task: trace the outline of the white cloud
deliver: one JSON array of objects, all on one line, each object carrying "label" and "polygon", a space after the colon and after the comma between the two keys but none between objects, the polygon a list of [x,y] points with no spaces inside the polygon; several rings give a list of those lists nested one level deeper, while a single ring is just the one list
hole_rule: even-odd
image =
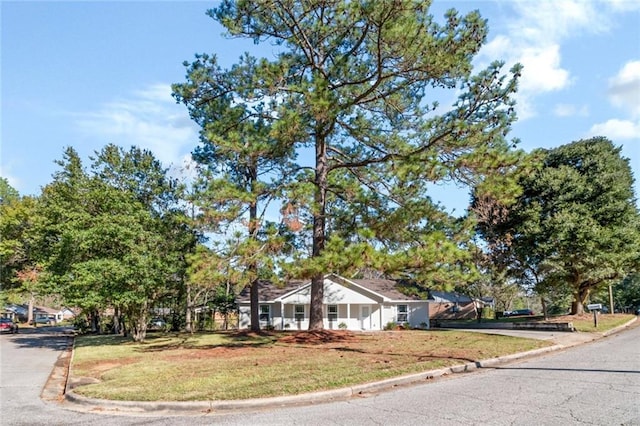
[{"label": "white cloud", "polygon": [[610,79],[609,84],[609,98],[613,105],[626,111],[632,117],[640,117],[640,60],[627,62],[615,77]]},{"label": "white cloud", "polygon": [[178,161],[174,161],[172,166],[169,171],[169,173],[172,177],[176,178],[180,181],[186,183],[190,183],[194,181],[198,175],[197,164],[193,159],[190,153],[182,156],[182,158]]},{"label": "white cloud", "polygon": [[520,89],[527,93],[544,92],[548,92],[562,89],[568,86],[570,82],[569,72],[560,67],[560,47],[556,44],[539,48],[534,47],[523,49],[519,62],[523,65],[523,71]]},{"label": "white cloud", "polygon": [[535,45],[542,46],[554,43],[583,31],[598,32],[606,30],[610,24],[609,19],[605,16],[595,7],[596,2],[580,0],[539,0],[537,1],[517,1],[512,4],[518,16],[510,23],[510,34],[516,36],[522,41],[529,45]]},{"label": "white cloud", "polygon": [[611,6],[613,10],[623,12],[640,11],[640,3],[636,0],[608,0],[608,2]]},{"label": "white cloud", "polygon": [[562,61],[562,42],[571,37],[577,37],[585,33],[598,33],[607,31],[612,24],[613,5],[597,1],[573,0],[554,0],[520,1],[506,0],[501,3],[502,10],[511,10],[502,17],[508,21],[505,33],[498,34],[482,48],[478,60],[481,65],[495,59],[504,59],[507,68],[518,62],[524,66],[516,99],[518,103],[517,110],[519,119],[525,119],[536,115],[534,98],[545,93],[562,90],[571,85],[574,79]]},{"label": "white cloud", "polygon": [[571,104],[557,104],[554,108],[553,112],[555,116],[561,117],[565,117],[580,116],[585,117],[589,115],[589,110],[587,105],[580,106]]},{"label": "white cloud", "polygon": [[628,140],[635,139],[640,139],[640,121],[623,120],[615,119],[611,119],[606,122],[597,124],[591,127],[588,136],[604,136],[614,141]]},{"label": "white cloud", "polygon": [[605,136],[615,141],[635,140],[640,138],[640,60],[627,62],[616,75],[609,80],[609,84],[608,93],[610,102],[615,106],[623,110],[628,118],[624,119],[610,119],[603,123],[594,124],[589,131],[589,136]]},{"label": "white cloud", "polygon": [[177,104],[171,96],[171,89],[169,84],[156,84],[135,92],[128,98],[120,99],[104,104],[95,111],[77,114],[76,126],[84,133],[91,138],[105,138],[104,143],[113,143],[127,148],[132,145],[151,150],[157,158],[166,165],[180,163],[185,153],[190,151],[198,142],[198,130],[196,125],[190,121],[186,108]]}]

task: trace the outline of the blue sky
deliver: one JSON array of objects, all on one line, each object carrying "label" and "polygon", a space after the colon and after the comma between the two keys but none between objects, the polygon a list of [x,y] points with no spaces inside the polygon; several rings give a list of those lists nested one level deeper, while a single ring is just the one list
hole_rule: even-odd
[{"label": "blue sky", "polygon": [[[199,1],[78,2],[0,1],[1,35],[1,134],[0,173],[22,194],[38,194],[41,187],[49,183],[66,146],[73,146],[84,158],[111,142],[129,148],[132,144],[152,150],[167,166],[182,167],[197,142],[197,128],[190,122],[186,109],[170,97],[170,84],[184,81],[185,69],[182,64],[196,53],[216,53],[224,66],[231,66],[245,50],[268,57],[273,54],[272,46],[257,47],[250,41],[223,38],[222,28],[204,13],[216,3]],[[630,161],[636,180],[636,199],[640,194],[640,13],[640,2],[633,0],[590,1],[550,0],[435,1],[431,11],[440,19],[446,9],[454,7],[462,12],[478,9],[489,22],[489,40],[474,62],[479,68],[498,58],[508,65],[520,62],[525,66],[518,95],[518,119],[510,136],[520,138],[522,149],[548,148],[595,135],[606,136],[619,146]],[[466,192],[435,187],[433,195],[449,209],[464,210],[468,200]]]}]

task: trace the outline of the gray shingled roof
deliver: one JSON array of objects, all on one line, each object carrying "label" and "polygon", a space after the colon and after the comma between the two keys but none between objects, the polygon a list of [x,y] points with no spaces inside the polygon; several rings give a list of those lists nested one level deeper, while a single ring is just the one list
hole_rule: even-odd
[{"label": "gray shingled roof", "polygon": [[[271,301],[308,283],[310,281],[297,280],[293,280],[283,284],[282,286],[277,285],[265,280],[261,280],[258,285],[260,301]],[[247,285],[237,297],[237,302],[249,302],[250,298],[250,287]]]},{"label": "gray shingled roof", "polygon": [[[397,282],[393,280],[383,279],[349,279],[353,282],[367,289],[393,300],[424,300],[416,295],[409,296],[404,294],[397,289]],[[282,286],[277,286],[268,281],[259,281],[259,287],[260,301],[272,301],[281,296],[309,283],[309,280],[295,280],[286,283]],[[245,287],[237,298],[238,302],[249,302],[249,287]],[[331,279],[330,275],[328,278]]]},{"label": "gray shingled roof", "polygon": [[423,300],[419,296],[413,295],[407,295],[399,291],[397,286],[398,282],[393,280],[383,279],[352,279],[352,281],[359,285],[393,300]]}]

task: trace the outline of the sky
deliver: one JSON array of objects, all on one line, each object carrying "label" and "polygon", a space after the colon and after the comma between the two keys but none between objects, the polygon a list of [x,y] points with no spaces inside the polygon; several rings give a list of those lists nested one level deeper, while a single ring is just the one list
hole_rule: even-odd
[{"label": "sky", "polygon": [[[269,45],[257,46],[247,40],[225,38],[222,27],[205,14],[216,2],[192,1],[58,1],[0,0],[1,54],[0,85],[1,101],[0,175],[23,195],[39,195],[41,188],[52,181],[65,147],[72,146],[85,160],[110,142],[128,148],[133,145],[151,150],[166,166],[177,170],[185,165],[198,140],[198,129],[190,120],[186,109],[172,98],[170,84],[185,82],[184,61],[192,61],[196,53],[216,54],[222,67],[231,67],[243,52],[272,58],[276,50]],[[521,149],[550,148],[598,135],[609,138],[629,160],[634,174],[636,199],[640,198],[640,0],[591,1],[587,0],[501,0],[469,1],[435,0],[431,12],[441,21],[445,11],[452,7],[463,13],[478,9],[489,25],[488,41],[473,62],[477,70],[496,60],[503,60],[507,68],[519,61],[524,67],[517,96],[517,119],[508,138],[519,138]],[[468,203],[468,190],[435,187],[431,196],[453,213],[462,212]]]}]

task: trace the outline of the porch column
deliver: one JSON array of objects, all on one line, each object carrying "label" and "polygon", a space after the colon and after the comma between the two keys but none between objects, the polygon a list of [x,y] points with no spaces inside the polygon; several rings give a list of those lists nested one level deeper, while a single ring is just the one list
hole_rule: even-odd
[{"label": "porch column", "polygon": [[350,329],[350,305],[351,304],[347,303],[347,329]]},{"label": "porch column", "polygon": [[281,330],[284,330],[284,304],[281,300],[280,304],[280,308],[281,326]]}]

